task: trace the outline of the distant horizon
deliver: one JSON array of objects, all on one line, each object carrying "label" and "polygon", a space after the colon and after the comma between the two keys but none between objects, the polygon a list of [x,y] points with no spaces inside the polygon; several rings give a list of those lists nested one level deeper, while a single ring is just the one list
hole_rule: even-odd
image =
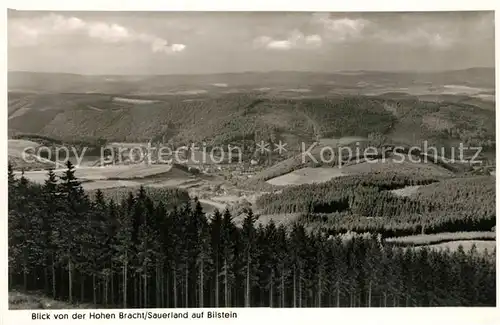
[{"label": "distant horizon", "polygon": [[54,74],[84,76],[93,76],[98,77],[103,76],[193,76],[200,75],[198,76],[218,75],[241,74],[258,74],[281,73],[306,73],[327,75],[332,74],[352,73],[355,72],[360,73],[364,72],[371,73],[392,73],[397,74],[401,73],[428,74],[436,74],[450,72],[456,72],[477,69],[491,69],[495,70],[496,66],[473,66],[455,69],[433,70],[381,70],[359,69],[339,70],[324,72],[326,71],[306,70],[274,70],[262,71],[258,70],[236,71],[219,72],[209,73],[177,73],[145,74],[134,74],[130,73],[116,74],[105,74],[93,73],[89,74],[81,73],[58,71],[41,71],[8,69],[7,73],[22,73],[45,74]]}]

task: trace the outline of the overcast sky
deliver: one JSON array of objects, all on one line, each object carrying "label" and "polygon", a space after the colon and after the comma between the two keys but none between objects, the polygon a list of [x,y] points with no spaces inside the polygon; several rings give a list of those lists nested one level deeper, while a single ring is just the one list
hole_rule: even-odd
[{"label": "overcast sky", "polygon": [[490,12],[390,13],[343,13],[227,12],[28,12],[8,11],[8,60],[9,70],[80,73],[85,74],[179,74],[282,70],[319,71],[358,70],[439,70],[494,66],[494,14]]}]

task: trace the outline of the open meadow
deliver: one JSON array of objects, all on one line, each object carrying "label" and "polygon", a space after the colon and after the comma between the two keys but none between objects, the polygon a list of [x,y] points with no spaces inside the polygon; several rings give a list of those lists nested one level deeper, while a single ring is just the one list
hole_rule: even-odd
[{"label": "open meadow", "polygon": [[405,245],[413,245],[417,246],[426,245],[436,244],[455,241],[459,242],[480,240],[487,241],[492,241],[495,245],[496,233],[494,232],[474,232],[469,232],[442,233],[432,234],[428,234],[408,236],[388,238],[386,240],[387,242]]}]

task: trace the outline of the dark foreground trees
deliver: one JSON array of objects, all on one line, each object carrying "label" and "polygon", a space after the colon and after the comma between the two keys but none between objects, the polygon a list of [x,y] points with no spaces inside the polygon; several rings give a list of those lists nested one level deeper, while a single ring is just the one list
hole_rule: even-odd
[{"label": "dark foreground trees", "polygon": [[74,302],[90,302],[101,307],[144,308],[208,307],[379,307],[406,306],[495,306],[495,253],[479,252],[474,248],[467,252],[462,249],[453,252],[392,247],[378,237],[329,237],[321,233],[309,233],[300,223],[288,228],[270,223],[265,226],[258,223],[256,218],[250,211],[238,228],[228,210],[205,217],[198,200],[173,209],[168,208],[170,202],[151,199],[143,188],[119,202],[107,199],[99,192],[90,199],[74,176],[71,164],[60,181],[50,172],[47,182],[42,186],[29,183],[23,176],[17,180],[9,170],[9,288],[21,287],[27,290],[40,290],[53,297]]}]

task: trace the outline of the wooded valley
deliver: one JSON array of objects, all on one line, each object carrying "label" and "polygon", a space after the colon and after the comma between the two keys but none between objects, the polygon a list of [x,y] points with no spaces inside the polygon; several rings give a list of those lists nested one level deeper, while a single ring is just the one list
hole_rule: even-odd
[{"label": "wooded valley", "polygon": [[[58,179],[50,171],[44,186],[31,183],[24,177],[16,178],[9,168],[9,289],[40,290],[54,298],[71,302],[89,302],[97,306],[113,308],[176,308],[176,307],[386,307],[386,306],[494,306],[496,302],[495,252],[481,252],[473,247],[470,251],[431,250],[427,248],[403,248],[385,242],[382,235],[332,236],[322,229],[310,231],[306,225],[314,221],[315,215],[305,216],[288,227],[278,226],[272,221],[266,225],[257,224],[257,216],[249,209],[240,227],[236,226],[230,211],[218,212],[206,216],[197,200],[177,206],[171,203],[183,197],[182,191],[174,190],[160,200],[153,200],[142,187],[119,201],[106,198],[100,190],[89,196],[74,176],[74,169],[70,162],[67,171]],[[410,216],[418,209],[430,209],[423,199],[416,204],[379,193],[380,187],[395,188],[390,184],[407,184],[405,179],[394,179],[386,185],[375,177],[366,181],[352,179],[343,191],[336,185],[310,186],[285,190],[281,196],[262,198],[281,200],[285,208],[298,198],[292,194],[301,191],[301,197],[308,200],[295,206],[313,212],[319,208],[326,209],[321,197],[333,198],[328,208],[339,210],[335,217],[327,217],[327,227],[340,234],[341,228],[353,221],[353,229],[376,230],[377,224],[363,225],[355,217],[342,216],[343,208],[391,212],[391,205],[397,205],[401,219],[398,223],[383,221],[392,234],[402,224],[405,233],[419,232],[422,219]],[[477,219],[463,218],[476,225],[494,223],[494,212],[485,203]],[[447,195],[468,195],[471,191],[488,191],[479,180],[477,185],[443,195],[435,206],[443,205]],[[436,227],[430,220],[434,212],[427,210],[426,229]],[[339,218],[340,226],[331,225],[328,218]],[[374,197],[382,206],[367,204]],[[431,184],[432,180],[420,180],[417,184]],[[446,222],[443,214],[433,222]]]}]

